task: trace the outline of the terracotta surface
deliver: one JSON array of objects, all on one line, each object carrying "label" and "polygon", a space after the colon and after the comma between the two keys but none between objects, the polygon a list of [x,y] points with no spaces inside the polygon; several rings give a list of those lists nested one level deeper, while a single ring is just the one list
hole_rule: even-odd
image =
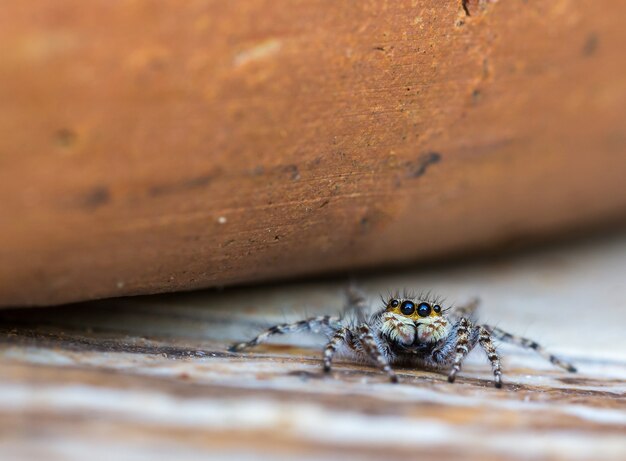
[{"label": "terracotta surface", "polygon": [[0,305],[49,304],[110,296],[179,290],[410,261],[537,236],[620,215],[626,210],[624,175],[626,168],[626,61],[624,57],[626,3],[620,0],[569,0],[469,2],[432,0],[364,1],[264,0],[190,1],[27,0],[5,4],[0,17]]},{"label": "terracotta surface", "polygon": [[358,279],[375,306],[379,304],[378,294],[397,288],[432,289],[457,304],[478,295],[482,300],[481,320],[534,339],[578,366],[578,374],[565,373],[532,353],[504,344],[497,345],[503,358],[504,388],[494,389],[489,363],[478,349],[470,355],[454,385],[447,382],[446,374],[399,367],[400,384],[393,385],[374,367],[339,358],[330,377],[321,372],[321,351],[325,338],[309,335],[288,335],[243,354],[225,352],[230,343],[249,338],[270,325],[316,315],[336,314],[344,303],[344,281],[283,285],[251,289],[231,288],[221,293],[207,292],[103,301],[74,307],[0,311],[0,460],[77,460],[290,460],[512,460],[623,461],[626,457],[626,286],[626,235],[613,240],[508,259],[440,268],[434,271],[407,271]]}]

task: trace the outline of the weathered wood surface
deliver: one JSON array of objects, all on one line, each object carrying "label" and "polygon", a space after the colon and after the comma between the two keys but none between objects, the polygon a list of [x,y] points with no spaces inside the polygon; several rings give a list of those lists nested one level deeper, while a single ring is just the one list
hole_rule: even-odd
[{"label": "weathered wood surface", "polygon": [[0,305],[48,304],[118,295],[161,292],[403,262],[555,232],[566,227],[615,217],[626,210],[624,189],[626,116],[625,3],[621,0],[468,1],[469,17],[458,1],[427,0],[367,1],[262,0],[190,1],[29,0],[5,2],[0,17]]},{"label": "weathered wood surface", "polygon": [[400,368],[401,384],[393,385],[374,368],[339,360],[331,377],[321,374],[319,339],[292,336],[242,355],[224,352],[229,343],[249,337],[270,324],[320,313],[334,313],[343,304],[343,281],[116,300],[62,309],[4,310],[0,315],[0,459],[15,460],[83,460],[310,459],[569,460],[624,460],[626,456],[626,338],[623,327],[626,321],[626,241],[625,237],[595,245],[531,255],[518,259],[372,277],[360,281],[376,302],[378,293],[394,287],[431,288],[458,302],[479,294],[483,300],[483,320],[533,338],[577,364],[580,374],[567,374],[526,352],[503,345],[499,348],[504,357],[505,387],[499,391],[492,386],[490,367],[480,353],[472,354],[456,384],[450,385],[443,374]]}]

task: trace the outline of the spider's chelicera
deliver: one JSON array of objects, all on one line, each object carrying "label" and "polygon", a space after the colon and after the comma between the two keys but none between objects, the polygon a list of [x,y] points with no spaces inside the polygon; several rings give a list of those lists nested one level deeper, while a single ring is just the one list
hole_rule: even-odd
[{"label": "spider's chelicera", "polygon": [[338,317],[328,316],[314,317],[296,322],[273,326],[250,341],[236,344],[229,349],[234,352],[255,346],[276,334],[293,333],[306,330],[325,333],[329,339],[324,349],[323,362],[325,371],[329,373],[333,358],[337,352],[347,353],[375,364],[386,373],[392,382],[397,382],[397,377],[391,365],[396,364],[414,367],[449,370],[448,381],[453,383],[464,359],[476,345],[480,345],[490,361],[495,379],[495,386],[499,388],[502,384],[500,360],[493,343],[493,338],[534,350],[552,363],[570,372],[577,371],[572,365],[547,352],[535,341],[513,335],[493,326],[477,323],[475,312],[478,305],[477,299],[465,306],[443,309],[438,299],[427,296],[395,295],[383,300],[384,306],[368,317],[366,300],[357,290],[350,290],[348,307],[343,315]]}]

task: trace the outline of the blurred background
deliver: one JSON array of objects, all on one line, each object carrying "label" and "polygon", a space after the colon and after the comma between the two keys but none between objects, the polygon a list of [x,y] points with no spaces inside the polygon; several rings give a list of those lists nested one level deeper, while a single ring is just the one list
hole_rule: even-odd
[{"label": "blurred background", "polygon": [[[114,454],[119,459],[294,458],[405,458],[488,459],[626,459],[626,347],[623,336],[626,295],[626,60],[624,56],[626,4],[617,0],[399,0],[395,1],[263,0],[119,0],[27,0],[5,4],[0,14],[0,396],[0,449],[11,459],[80,459]],[[489,369],[479,357],[467,366],[464,380],[451,387],[438,373],[402,369],[400,386],[394,388],[367,366],[344,362],[333,379],[319,377],[319,338],[288,338],[248,354],[226,354],[227,344],[254,335],[268,324],[341,310],[348,281],[357,281],[376,306],[378,294],[401,288],[433,289],[457,304],[480,296],[486,320],[521,334],[533,335],[581,366],[580,376],[565,376],[523,351],[506,348],[504,392],[489,388]],[[416,436],[397,441],[403,429]]]}]

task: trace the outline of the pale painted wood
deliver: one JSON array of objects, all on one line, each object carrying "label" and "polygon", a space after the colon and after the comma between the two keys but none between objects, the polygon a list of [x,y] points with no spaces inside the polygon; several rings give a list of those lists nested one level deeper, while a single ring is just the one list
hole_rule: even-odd
[{"label": "pale painted wood", "polygon": [[579,365],[580,374],[566,374],[531,354],[503,345],[505,386],[501,391],[493,388],[488,364],[479,353],[472,354],[456,384],[450,386],[442,374],[400,368],[401,384],[392,385],[372,367],[340,361],[331,377],[321,375],[319,337],[283,337],[280,344],[266,345],[244,355],[224,352],[229,342],[247,338],[266,325],[339,309],[343,301],[344,280],[108,301],[69,308],[2,312],[0,362],[0,459],[15,460],[62,459],[66,460],[251,459],[399,459],[486,460],[509,459],[626,460],[626,308],[626,236],[495,261],[376,275],[358,280],[376,303],[378,293],[396,287],[433,289],[457,303],[477,295],[483,299],[483,318],[511,331],[531,337]]}]

